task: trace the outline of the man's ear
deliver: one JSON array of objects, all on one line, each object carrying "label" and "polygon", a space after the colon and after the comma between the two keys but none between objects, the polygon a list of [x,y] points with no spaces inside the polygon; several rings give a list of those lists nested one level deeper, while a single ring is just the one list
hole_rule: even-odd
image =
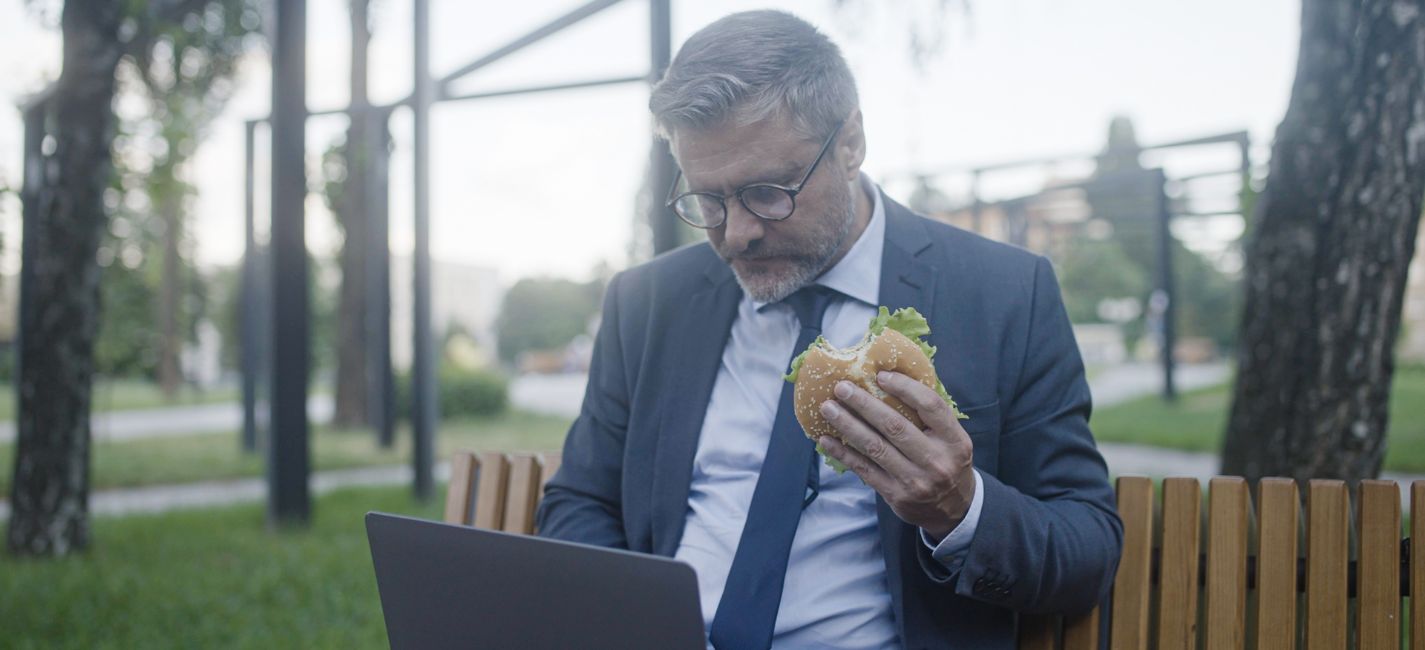
[{"label": "man's ear", "polygon": [[857,107],[847,119],[837,137],[839,141],[834,145],[840,166],[840,170],[848,182],[854,182],[859,178],[860,168],[865,159],[866,151],[865,136],[861,111]]}]

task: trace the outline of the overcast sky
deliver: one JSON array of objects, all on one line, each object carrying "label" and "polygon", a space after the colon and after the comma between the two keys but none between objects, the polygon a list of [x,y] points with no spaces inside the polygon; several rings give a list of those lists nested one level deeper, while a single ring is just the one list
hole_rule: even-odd
[{"label": "overcast sky", "polygon": [[[725,13],[768,6],[787,9],[815,23],[841,45],[858,81],[868,134],[867,172],[904,197],[904,178],[916,171],[1098,150],[1112,115],[1130,115],[1145,144],[1245,128],[1252,133],[1259,163],[1288,99],[1296,55],[1300,3],[1295,0],[972,0],[970,10],[947,14],[944,47],[922,70],[911,67],[907,34],[933,16],[934,0],[853,3],[838,13],[832,0],[675,2],[673,44]],[[505,284],[527,274],[585,276],[596,263],[625,266],[634,200],[650,145],[646,85],[634,85],[438,106],[433,115],[432,244],[436,258],[497,268]],[[647,2],[628,0],[551,40],[462,82],[458,90],[491,89],[641,73],[648,67]],[[265,52],[255,52],[244,65],[240,90],[204,142],[188,174],[200,191],[195,218],[200,264],[231,264],[242,255],[242,121],[266,114],[270,81]],[[433,72],[437,77],[576,6],[583,0],[523,0],[517,3],[431,0]],[[0,0],[0,104],[11,106],[58,75],[59,39],[22,0]],[[309,0],[308,99],[313,111],[347,103],[348,28],[345,0]],[[410,3],[406,0],[375,0],[370,89],[376,102],[396,101],[410,91]],[[410,250],[409,116],[396,113],[392,189],[393,251]],[[18,111],[0,108],[0,182],[18,183],[21,135]],[[308,244],[321,255],[333,251],[337,241],[330,216],[314,196],[308,213]],[[344,117],[311,120],[307,144],[312,162],[344,129]],[[4,213],[4,269],[15,268],[18,212],[12,203]],[[1231,158],[1211,155],[1170,164],[1214,166]]]}]

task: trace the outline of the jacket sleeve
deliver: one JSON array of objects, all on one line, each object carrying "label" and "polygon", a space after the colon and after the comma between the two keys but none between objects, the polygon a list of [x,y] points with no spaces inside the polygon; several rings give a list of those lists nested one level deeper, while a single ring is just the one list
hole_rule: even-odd
[{"label": "jacket sleeve", "polygon": [[579,415],[567,435],[559,469],[546,485],[543,499],[537,512],[537,531],[540,536],[613,548],[627,548],[621,510],[621,481],[630,392],[620,336],[619,287],[623,274],[611,280],[604,299],[601,323],[596,336],[588,382]]},{"label": "jacket sleeve", "polygon": [[1088,611],[1105,597],[1112,584],[1122,546],[1122,529],[1106,467],[1089,430],[1090,395],[1082,363],[1051,265],[1038,257],[1022,366],[1012,385],[1000,441],[999,476],[982,473],[985,492],[981,519],[960,571],[951,575],[926,555],[921,564],[931,579],[952,588],[962,596],[1025,612],[1074,614]]}]

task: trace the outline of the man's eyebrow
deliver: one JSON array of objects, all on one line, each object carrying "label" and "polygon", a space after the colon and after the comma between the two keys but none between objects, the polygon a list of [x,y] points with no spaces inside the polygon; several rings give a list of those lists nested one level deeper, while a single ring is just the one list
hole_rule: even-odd
[{"label": "man's eyebrow", "polygon": [[[805,163],[790,161],[768,171],[759,171],[739,179],[733,185],[734,190],[748,185],[768,183],[784,185],[790,184],[800,179],[801,174],[805,171]],[[690,191],[714,191],[704,189],[694,188],[689,181]]]}]

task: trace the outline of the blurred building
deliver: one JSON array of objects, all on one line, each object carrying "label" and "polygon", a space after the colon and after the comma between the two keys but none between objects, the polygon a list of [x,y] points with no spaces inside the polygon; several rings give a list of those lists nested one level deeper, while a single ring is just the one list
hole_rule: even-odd
[{"label": "blurred building", "polygon": [[[453,332],[460,332],[474,342],[473,350],[462,347],[462,354],[486,364],[496,363],[496,333],[495,324],[504,292],[498,281],[498,272],[492,268],[432,260],[432,333],[437,345]],[[412,323],[413,301],[412,257],[393,255],[391,274],[391,328],[393,365],[399,369],[409,368],[412,360]]]},{"label": "blurred building", "polygon": [[958,203],[934,186],[929,178],[921,177],[908,200],[911,208],[930,217],[985,236],[1055,258],[1061,257],[1066,248],[1085,238],[1100,239],[1110,236],[1151,237],[1157,222],[1158,183],[1156,172],[1146,169],[1139,161],[1144,149],[1137,140],[1132,122],[1123,116],[1111,120],[1104,148],[1092,158],[1093,170],[1088,176],[1073,178],[1049,176],[1036,189],[1021,196],[985,201],[974,195]]},{"label": "blurred building", "polygon": [[[1008,163],[958,172],[961,178],[970,177],[969,193],[956,200],[942,191],[931,177],[919,177],[907,201],[911,208],[936,220],[1047,256],[1060,265],[1088,241],[1114,240],[1133,267],[1151,279],[1156,272],[1162,189],[1160,171],[1143,166],[1141,158],[1146,148],[1137,141],[1132,121],[1119,116],[1110,122],[1104,146],[1094,156]],[[1082,354],[1090,364],[1120,363],[1130,356],[1123,324],[1131,318],[1116,322],[1099,318],[1097,322],[1074,323]],[[981,181],[1004,177],[1035,178],[1031,184],[1019,183],[1019,193],[999,191],[994,199],[986,199],[979,189]],[[1187,196],[1171,197],[1170,209],[1179,215],[1187,213]],[[1213,355],[1198,341],[1189,356],[1195,360]],[[1072,160],[1078,167],[1065,167]],[[1179,345],[1186,342],[1180,333]]]},{"label": "blurred building", "polygon": [[1104,226],[1091,219],[1092,213],[1082,191],[1076,188],[1056,190],[1052,185],[1033,195],[1005,200],[956,206],[943,194],[923,179],[909,199],[911,209],[938,220],[981,235],[1056,258],[1075,240],[1085,236],[1098,236],[1094,231]]}]

